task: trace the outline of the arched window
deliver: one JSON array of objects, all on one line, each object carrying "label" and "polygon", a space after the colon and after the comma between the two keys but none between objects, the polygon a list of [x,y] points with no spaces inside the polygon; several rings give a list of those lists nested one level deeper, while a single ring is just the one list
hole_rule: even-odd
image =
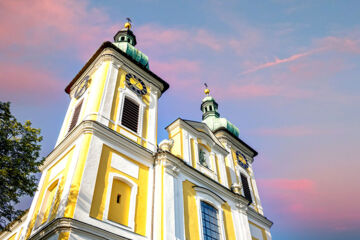
[{"label": "arched window", "polygon": [[108,181],[109,183],[107,190],[106,204],[103,219],[105,221],[110,221],[113,223],[117,223],[128,227],[132,230],[134,230],[135,208],[136,204],[137,186],[133,181],[126,177],[122,175],[115,173],[110,173]]},{"label": "arched window", "polygon": [[220,232],[219,223],[218,210],[214,207],[208,203],[204,201],[201,201],[201,212],[202,222],[203,234],[204,240],[219,240],[220,238]]},{"label": "arched window", "polygon": [[40,210],[35,224],[35,228],[39,227],[39,226],[47,221],[52,209],[53,204],[57,190],[58,183],[59,181],[57,180],[50,184],[50,185],[47,189],[43,198]]},{"label": "arched window", "polygon": [[196,195],[200,226],[201,230],[200,234],[202,235],[204,240],[221,240],[225,239],[223,212],[221,205],[225,203],[225,200],[213,192],[203,187],[197,186],[192,187],[196,191]]}]

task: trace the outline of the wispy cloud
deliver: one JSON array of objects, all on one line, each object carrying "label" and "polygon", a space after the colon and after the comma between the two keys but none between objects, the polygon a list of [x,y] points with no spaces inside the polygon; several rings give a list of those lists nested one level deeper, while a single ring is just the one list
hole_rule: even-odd
[{"label": "wispy cloud", "polygon": [[317,49],[313,50],[301,53],[295,54],[287,58],[279,59],[280,58],[275,58],[275,60],[262,64],[255,66],[249,69],[242,72],[242,74],[247,74],[255,72],[263,69],[268,68],[281,64],[291,62],[296,60],[313,54],[322,50],[323,49]]}]

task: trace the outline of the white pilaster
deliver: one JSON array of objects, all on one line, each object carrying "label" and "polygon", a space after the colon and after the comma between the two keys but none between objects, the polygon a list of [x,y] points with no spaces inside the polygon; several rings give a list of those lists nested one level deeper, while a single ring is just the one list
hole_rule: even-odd
[{"label": "white pilaster", "polygon": [[191,165],[191,159],[190,142],[189,133],[183,129],[183,140],[182,145],[183,143],[183,151],[184,151],[183,155],[184,159],[183,160],[189,165]]},{"label": "white pilaster", "polygon": [[263,209],[261,203],[259,194],[257,186],[254,175],[254,172],[253,172],[251,163],[249,163],[249,169],[248,167],[249,172],[250,180],[252,184],[253,190],[253,195],[254,195],[256,200],[257,208],[258,209],[260,214],[263,214]]},{"label": "white pilaster", "polygon": [[235,171],[234,162],[232,155],[231,149],[231,145],[227,144],[225,144],[225,147],[226,149],[229,153],[227,157],[229,168],[230,166],[230,174],[232,183],[227,183],[229,184],[229,188],[231,188],[231,184],[233,183],[237,183],[236,175]]},{"label": "white pilaster", "polygon": [[153,87],[150,87],[149,113],[147,138],[146,141],[148,142],[147,147],[149,149],[154,152],[156,151],[157,137],[157,127],[158,103],[158,94],[159,94],[158,90]]},{"label": "white pilaster", "polygon": [[164,211],[163,210],[164,216],[164,231],[165,239],[176,239],[176,221],[175,216],[176,216],[175,212],[176,202],[175,204],[176,198],[175,196],[176,192],[176,178],[179,170],[178,167],[177,167],[173,165],[168,162],[167,161],[165,165],[164,178],[164,207],[163,205]]},{"label": "white pilaster", "polygon": [[113,99],[115,92],[115,88],[118,74],[118,70],[121,66],[113,62],[111,62],[108,69],[108,72],[106,80],[105,87],[102,98],[101,104],[98,115],[99,115],[98,121],[106,126],[108,126],[111,112],[111,108],[113,103]]},{"label": "white pilaster", "polygon": [[240,240],[247,240],[252,239],[247,215],[247,206],[239,203],[238,205],[237,203],[237,210],[235,215],[237,218],[238,229],[239,233],[238,234]]}]

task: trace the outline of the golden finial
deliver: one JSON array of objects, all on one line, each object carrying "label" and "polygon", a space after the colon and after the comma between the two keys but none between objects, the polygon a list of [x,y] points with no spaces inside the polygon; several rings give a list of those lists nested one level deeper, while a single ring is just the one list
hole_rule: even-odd
[{"label": "golden finial", "polygon": [[127,22],[124,24],[124,27],[128,29],[129,30],[130,30],[132,25],[131,24],[131,19],[130,18],[126,18]]},{"label": "golden finial", "polygon": [[204,84],[206,88],[204,91],[204,93],[208,96],[210,92],[210,90],[209,90],[207,85],[205,82]]}]

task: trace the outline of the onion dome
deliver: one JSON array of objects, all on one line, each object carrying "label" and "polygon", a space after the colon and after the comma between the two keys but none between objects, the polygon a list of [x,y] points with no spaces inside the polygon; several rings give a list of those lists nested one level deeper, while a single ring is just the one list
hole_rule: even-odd
[{"label": "onion dome", "polygon": [[116,46],[134,60],[139,63],[143,66],[149,69],[149,64],[148,57],[143,53],[134,47],[137,44],[136,37],[132,31],[131,30],[132,24],[131,26],[131,21],[128,17],[128,22],[125,23],[123,28],[115,34],[114,39],[114,43],[112,43]]},{"label": "onion dome", "polygon": [[203,112],[202,118],[202,122],[204,122],[210,129],[213,132],[221,128],[225,128],[226,129],[232,134],[237,137],[239,136],[239,129],[229,121],[225,118],[220,118],[220,115],[218,111],[218,105],[214,98],[213,97],[209,95],[210,91],[207,87],[204,92],[205,92],[206,96],[202,101],[201,107],[201,111]]}]

